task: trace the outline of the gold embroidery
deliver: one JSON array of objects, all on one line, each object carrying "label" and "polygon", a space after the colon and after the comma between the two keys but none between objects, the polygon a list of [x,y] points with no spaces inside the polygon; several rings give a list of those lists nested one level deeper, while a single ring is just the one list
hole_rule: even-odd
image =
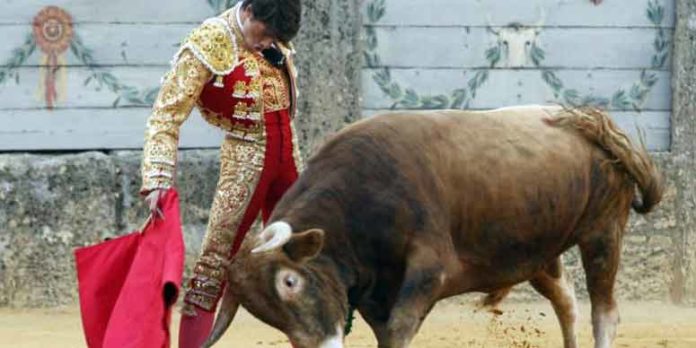
[{"label": "gold embroidery", "polygon": [[226,131],[235,133],[239,139],[243,139],[248,141],[255,140],[262,136],[263,126],[263,122],[254,122],[252,126],[237,122],[233,122],[230,118],[227,118],[222,115],[204,107],[201,103],[198,103],[198,107],[204,119],[209,123]]},{"label": "gold embroidery", "polygon": [[290,108],[290,91],[288,78],[282,70],[273,66],[263,58],[259,58],[261,70],[261,75],[263,78],[263,97],[264,111],[269,112],[286,109]]},{"label": "gold embroidery", "polygon": [[249,54],[249,56],[244,60],[243,64],[245,71],[246,76],[250,77],[254,77],[259,75],[260,73],[259,65],[257,55],[253,54]]},{"label": "gold embroidery", "polygon": [[[195,275],[191,291],[187,292],[186,301],[209,310],[213,307],[222,290],[221,284],[224,280],[223,266],[227,260],[243,217],[260,178],[264,163],[265,149],[265,134],[258,141],[252,142],[241,141],[230,137],[226,138],[221,148],[220,175],[209,218],[207,230],[202,244],[201,253],[194,270]],[[204,280],[197,285],[196,279]]]},{"label": "gold embroidery", "polygon": [[249,93],[253,95],[254,99],[260,97],[260,94],[262,90],[261,82],[261,78],[252,78],[249,84]]},{"label": "gold embroidery", "polygon": [[304,162],[300,151],[297,133],[294,121],[290,120],[290,124],[292,136],[293,156],[295,167],[299,175],[300,173],[304,171]]},{"label": "gold embroidery", "polygon": [[[221,292],[223,283],[219,280],[219,277],[212,279],[208,277],[198,275],[192,279],[186,289],[185,301],[190,304],[193,304],[208,310],[212,310]],[[217,269],[223,269],[223,267],[218,264]],[[197,265],[194,272],[198,272],[199,269]]]},{"label": "gold embroidery", "polygon": [[[231,30],[223,18],[212,18],[207,20],[200,26],[192,31],[182,46],[182,49],[190,49],[197,58],[216,75],[228,75],[238,64],[238,53],[237,42],[232,36]],[[216,83],[221,82],[216,79]]]},{"label": "gold embroidery", "polygon": [[251,142],[255,141],[259,138],[254,133],[250,133],[237,129],[235,129],[227,133],[227,137],[228,136],[232,138],[244,141]]},{"label": "gold embroidery", "polygon": [[234,113],[232,117],[236,119],[242,120],[261,121],[261,108],[258,104],[254,103],[250,105],[245,102],[240,102],[235,105],[234,109]]},{"label": "gold embroidery", "polygon": [[184,50],[169,72],[165,76],[159,94],[153,106],[152,112],[148,120],[143,153],[142,172],[142,184],[140,192],[144,193],[156,189],[165,189],[172,186],[174,176],[180,126],[188,117],[205,84],[211,76],[211,72],[188,50]]},{"label": "gold embroidery", "polygon": [[214,86],[218,88],[223,88],[224,86],[224,76],[220,75],[216,75],[213,85]]},{"label": "gold embroidery", "polygon": [[243,81],[237,81],[234,86],[233,89],[233,96],[237,98],[247,98],[248,88],[247,83]]},{"label": "gold embroidery", "polygon": [[260,95],[261,87],[260,78],[252,78],[248,84],[244,81],[238,81],[235,83],[233,92],[232,96],[236,98],[243,99],[257,99]]}]

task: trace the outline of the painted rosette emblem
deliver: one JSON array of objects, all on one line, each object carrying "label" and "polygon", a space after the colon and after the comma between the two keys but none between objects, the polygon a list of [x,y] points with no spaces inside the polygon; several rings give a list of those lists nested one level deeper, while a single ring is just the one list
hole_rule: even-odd
[{"label": "painted rosette emblem", "polygon": [[47,107],[52,109],[58,96],[56,85],[59,84],[58,73],[61,67],[65,65],[61,54],[67,50],[71,43],[73,36],[73,27],[72,18],[68,12],[56,6],[48,6],[40,10],[35,17],[33,23],[33,34],[36,42],[45,55],[42,62],[43,72],[44,79],[41,89],[45,98]]},{"label": "painted rosette emblem", "polygon": [[55,6],[49,6],[44,8],[35,16],[33,24],[33,32],[38,46],[47,54],[59,54],[65,51],[69,46],[73,36],[72,17],[64,10]]}]

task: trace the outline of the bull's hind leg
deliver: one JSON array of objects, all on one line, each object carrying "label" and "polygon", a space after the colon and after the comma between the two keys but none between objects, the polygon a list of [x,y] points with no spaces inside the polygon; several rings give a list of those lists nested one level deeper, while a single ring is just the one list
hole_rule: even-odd
[{"label": "bull's hind leg", "polygon": [[579,243],[583,265],[586,275],[588,292],[590,297],[593,332],[595,343],[595,348],[611,348],[615,337],[619,320],[619,314],[614,295],[614,283],[619,264],[622,232],[623,228],[617,224],[607,229],[600,231]]},{"label": "bull's hind leg", "polygon": [[575,325],[577,318],[578,309],[573,287],[568,283],[564,273],[561,257],[558,257],[534,278],[530,280],[530,284],[542,295],[550,301],[553,307],[559,321],[563,336],[565,348],[577,348],[577,342],[575,329]]}]

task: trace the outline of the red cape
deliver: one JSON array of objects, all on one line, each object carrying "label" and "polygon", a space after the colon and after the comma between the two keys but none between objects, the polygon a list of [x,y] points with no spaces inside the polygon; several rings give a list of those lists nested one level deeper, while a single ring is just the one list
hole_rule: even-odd
[{"label": "red cape", "polygon": [[90,348],[169,347],[169,331],[172,305],[176,302],[182,279],[184,255],[184,246],[180,218],[178,195],[176,191],[172,189],[168,191],[159,203],[165,219],[155,218],[149,222],[142,232],[135,232],[92,246],[76,249],[75,253],[82,320],[87,343]]}]

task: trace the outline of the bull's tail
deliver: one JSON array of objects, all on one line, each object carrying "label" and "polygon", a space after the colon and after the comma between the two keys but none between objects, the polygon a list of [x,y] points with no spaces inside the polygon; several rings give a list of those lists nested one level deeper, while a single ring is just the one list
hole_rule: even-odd
[{"label": "bull's tail", "polygon": [[645,146],[642,141],[639,147],[634,146],[626,134],[619,129],[607,113],[596,108],[587,107],[579,108],[565,108],[552,118],[546,120],[549,124],[562,127],[573,128],[580,132],[583,136],[603,149],[620,164],[627,173],[631,176],[638,186],[642,199],[635,199],[632,204],[635,211],[642,214],[648,213],[661,200],[664,189],[663,178],[647,153]]}]

